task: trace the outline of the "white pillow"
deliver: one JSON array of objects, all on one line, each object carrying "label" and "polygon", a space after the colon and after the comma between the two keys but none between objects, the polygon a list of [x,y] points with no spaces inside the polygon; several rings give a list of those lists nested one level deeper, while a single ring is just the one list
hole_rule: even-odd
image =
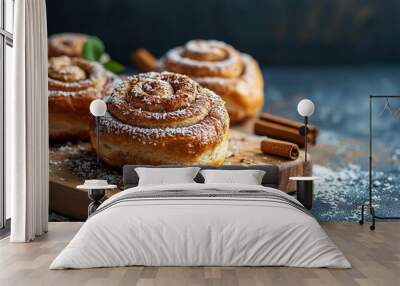
[{"label": "white pillow", "polygon": [[172,168],[154,168],[138,167],[134,169],[138,175],[139,179],[138,185],[141,186],[154,185],[177,184],[191,183],[195,183],[194,179],[198,173],[200,169],[199,167],[194,167]]},{"label": "white pillow", "polygon": [[211,183],[230,183],[241,184],[260,185],[262,184],[262,180],[266,172],[261,170],[220,170],[211,169],[207,170],[203,170],[199,173],[204,177],[206,184]]}]

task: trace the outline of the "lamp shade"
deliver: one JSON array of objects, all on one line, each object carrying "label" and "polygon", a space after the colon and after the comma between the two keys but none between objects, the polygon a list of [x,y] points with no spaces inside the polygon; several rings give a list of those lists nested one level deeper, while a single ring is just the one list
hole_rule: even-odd
[{"label": "lamp shade", "polygon": [[107,106],[105,102],[104,101],[100,99],[95,99],[97,100],[93,100],[90,105],[90,110],[91,114],[97,117],[98,116],[104,116],[107,110]]},{"label": "lamp shade", "polygon": [[302,116],[306,117],[310,116],[314,113],[315,109],[314,103],[310,100],[308,99],[304,99],[299,102],[297,107],[298,113]]}]

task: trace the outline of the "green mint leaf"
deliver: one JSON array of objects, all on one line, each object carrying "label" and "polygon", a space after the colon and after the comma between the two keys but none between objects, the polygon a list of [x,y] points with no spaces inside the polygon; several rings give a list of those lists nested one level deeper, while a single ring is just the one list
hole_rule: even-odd
[{"label": "green mint leaf", "polygon": [[125,68],[123,65],[111,59],[103,65],[108,70],[114,73],[118,73],[122,72]]},{"label": "green mint leaf", "polygon": [[105,51],[104,43],[97,37],[93,36],[90,36],[85,43],[83,47],[83,57],[86,59],[94,61],[99,61],[102,55]]}]

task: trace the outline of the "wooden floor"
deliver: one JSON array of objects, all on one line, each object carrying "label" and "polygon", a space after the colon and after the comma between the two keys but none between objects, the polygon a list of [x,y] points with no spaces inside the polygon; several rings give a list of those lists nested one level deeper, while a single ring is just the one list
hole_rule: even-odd
[{"label": "wooden floor", "polygon": [[136,267],[78,270],[48,270],[49,264],[73,236],[79,228],[82,223],[50,223],[49,233],[43,237],[29,244],[10,244],[7,237],[0,241],[0,286],[35,285],[66,285],[70,286],[79,285],[138,285],[142,286],[159,285],[175,286],[182,285],[243,285],[247,286],[276,285],[377,285],[400,285],[400,223],[379,223],[375,232],[369,230],[368,225],[360,226],[354,223],[324,223],[323,227],[344,253],[352,264],[353,268],[348,270],[330,269],[310,269],[279,267]]}]

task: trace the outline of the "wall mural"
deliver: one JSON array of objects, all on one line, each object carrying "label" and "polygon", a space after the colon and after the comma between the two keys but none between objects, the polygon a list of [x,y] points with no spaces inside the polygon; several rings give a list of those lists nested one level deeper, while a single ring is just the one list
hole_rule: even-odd
[{"label": "wall mural", "polygon": [[[338,58],[339,65],[280,65],[276,56],[273,61],[261,55],[262,51],[254,46],[257,37],[244,37],[248,44],[241,44],[239,38],[229,37],[222,30],[211,37],[210,31],[198,33],[189,31],[185,40],[172,39],[158,44],[156,37],[132,40],[129,53],[126,46],[119,48],[117,39],[102,29],[98,32],[94,28],[61,25],[56,18],[64,15],[49,2],[49,97],[50,153],[50,204],[52,220],[84,220],[87,215],[88,198],[86,192],[75,187],[87,179],[103,179],[119,187],[108,191],[107,197],[122,190],[122,166],[126,164],[175,165],[256,165],[269,164],[278,167],[279,189],[290,194],[296,190],[296,183],[288,177],[308,175],[316,176],[312,212],[320,221],[339,221],[358,220],[360,216],[359,206],[368,199],[368,97],[371,93],[389,95],[400,94],[400,69],[395,65],[341,65],[348,57]],[[390,99],[377,103],[374,112],[374,170],[373,175],[374,197],[378,214],[397,217],[400,213],[398,205],[400,197],[400,133],[396,132],[400,118],[400,99]],[[298,103],[305,98],[312,100],[315,108],[307,119],[309,124],[304,135],[304,117],[299,114]],[[368,0],[359,19],[362,27],[380,13]],[[106,110],[97,118],[90,113],[89,106],[94,99],[103,99],[106,103]],[[278,50],[273,53],[281,58],[281,63],[294,63],[287,49]],[[323,46],[320,55],[329,55],[333,48]],[[307,62],[307,56],[302,55],[301,63],[316,64],[317,59]],[[305,163],[305,146],[308,146],[310,160]],[[313,33],[315,42],[321,40],[320,33]],[[364,38],[364,28],[354,34]],[[356,11],[350,1],[349,11]],[[288,32],[287,38],[297,38]],[[331,62],[325,58],[318,63]],[[128,45],[126,37],[121,42]],[[328,8],[321,5],[322,12]],[[347,39],[337,38],[344,43]]]}]

